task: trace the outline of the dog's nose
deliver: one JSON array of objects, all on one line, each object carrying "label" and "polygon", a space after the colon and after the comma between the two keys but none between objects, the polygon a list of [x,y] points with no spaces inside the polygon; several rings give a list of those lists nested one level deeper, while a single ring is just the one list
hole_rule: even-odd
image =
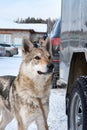
[{"label": "dog's nose", "polygon": [[47,66],[50,72],[51,71],[52,71],[54,67],[55,66],[51,63],[50,62]]}]

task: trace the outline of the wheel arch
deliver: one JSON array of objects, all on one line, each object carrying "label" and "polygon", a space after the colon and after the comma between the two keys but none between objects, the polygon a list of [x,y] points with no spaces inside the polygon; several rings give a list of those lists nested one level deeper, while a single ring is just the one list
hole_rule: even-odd
[{"label": "wheel arch", "polygon": [[74,81],[79,77],[85,75],[83,76],[87,76],[87,63],[86,59],[85,54],[84,52],[76,52],[74,53],[73,53],[70,64],[70,68],[69,73],[68,81],[66,95],[66,114],[67,112],[68,105],[69,101],[69,96],[71,92],[73,85]]},{"label": "wheel arch", "polygon": [[77,52],[73,53],[71,60],[69,74],[68,81],[68,85],[67,89],[68,87],[67,93],[70,93],[71,88],[73,83],[77,78],[78,77],[82,76],[82,75],[86,76],[87,74],[87,63],[86,59],[85,54],[84,52],[80,52],[76,53]]}]

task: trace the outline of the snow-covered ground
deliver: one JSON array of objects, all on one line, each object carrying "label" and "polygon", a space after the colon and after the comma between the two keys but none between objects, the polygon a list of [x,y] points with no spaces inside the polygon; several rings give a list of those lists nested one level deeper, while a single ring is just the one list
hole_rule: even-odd
[{"label": "snow-covered ground", "polygon": [[[67,130],[67,118],[65,112],[65,99],[66,89],[61,89],[57,88],[59,89],[53,89],[51,90],[50,101],[50,109],[48,119],[49,130]],[[22,57],[21,58],[21,53],[18,54],[20,55],[16,55],[13,57],[0,57],[0,76],[3,75],[17,75],[19,70],[20,65]],[[6,127],[6,129],[4,130],[17,130],[17,123],[15,119]],[[35,123],[33,122],[29,128],[29,130],[37,130]]]}]

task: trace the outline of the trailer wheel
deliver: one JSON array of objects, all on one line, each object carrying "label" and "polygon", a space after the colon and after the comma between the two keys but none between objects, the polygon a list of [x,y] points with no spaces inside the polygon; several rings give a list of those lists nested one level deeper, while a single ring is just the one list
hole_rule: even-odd
[{"label": "trailer wheel", "polygon": [[87,77],[80,77],[80,78],[76,80],[73,86],[72,92],[71,92],[69,100],[68,115],[68,130],[87,130]]}]

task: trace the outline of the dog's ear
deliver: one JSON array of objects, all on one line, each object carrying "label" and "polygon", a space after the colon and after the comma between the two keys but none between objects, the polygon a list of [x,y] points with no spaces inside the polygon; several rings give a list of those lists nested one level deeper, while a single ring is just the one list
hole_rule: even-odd
[{"label": "dog's ear", "polygon": [[44,40],[43,41],[41,45],[40,43],[40,47],[44,47],[49,53],[50,51],[50,38],[48,37]]},{"label": "dog's ear", "polygon": [[22,53],[24,54],[28,53],[32,50],[33,46],[33,42],[32,44],[28,39],[24,38],[22,44]]}]

